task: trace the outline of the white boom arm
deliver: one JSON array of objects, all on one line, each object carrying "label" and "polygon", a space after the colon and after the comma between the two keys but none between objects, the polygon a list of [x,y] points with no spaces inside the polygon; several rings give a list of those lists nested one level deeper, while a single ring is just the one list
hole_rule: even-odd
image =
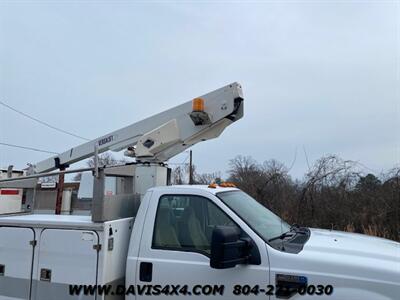
[{"label": "white boom arm", "polygon": [[[187,148],[199,142],[218,137],[225,128],[243,116],[243,97],[241,87],[237,82],[226,86],[197,98],[138,122],[73,148],[56,156],[37,163],[35,169],[37,173],[47,172],[67,167],[71,164],[87,158],[93,156],[96,150],[100,153],[110,150],[117,151],[128,149],[127,154],[141,161],[156,162],[164,162],[183,151]],[[204,109],[196,110],[193,101],[200,100],[204,105]]]}]

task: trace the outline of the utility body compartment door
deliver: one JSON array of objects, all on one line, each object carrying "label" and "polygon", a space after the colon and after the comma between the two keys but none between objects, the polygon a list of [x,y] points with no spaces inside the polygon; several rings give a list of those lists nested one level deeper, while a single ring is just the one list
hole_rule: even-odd
[{"label": "utility body compartment door", "polygon": [[32,271],[33,250],[33,246],[31,242],[35,240],[34,231],[29,228],[4,227],[0,227],[0,300],[6,300],[29,299],[30,295]]},{"label": "utility body compartment door", "polygon": [[70,295],[69,285],[97,285],[98,252],[95,248],[98,246],[99,240],[97,233],[93,231],[76,230],[44,229],[41,234],[39,246],[38,268],[36,276],[37,280],[34,289],[35,300],[74,299],[96,299],[94,295]]}]

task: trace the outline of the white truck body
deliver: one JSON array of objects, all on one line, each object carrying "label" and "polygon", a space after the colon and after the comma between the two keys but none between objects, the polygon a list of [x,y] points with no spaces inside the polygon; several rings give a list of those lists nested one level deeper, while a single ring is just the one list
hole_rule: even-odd
[{"label": "white truck body", "polygon": [[[203,299],[279,299],[394,300],[400,297],[400,243],[383,239],[354,234],[290,226],[249,196],[230,185],[191,186],[168,186],[168,169],[165,163],[169,158],[199,142],[218,137],[225,128],[243,116],[243,97],[240,85],[235,83],[195,99],[174,108],[74,148],[37,164],[35,173],[17,180],[11,179],[0,180],[0,188],[25,189],[27,213],[0,217],[0,300],[71,300],[86,299],[109,300],[174,299],[194,298]],[[81,196],[92,198],[90,216],[33,214],[37,178],[70,172],[64,170],[72,163],[107,150],[120,150],[127,147],[127,154],[136,156],[136,162],[128,165],[91,168],[92,190],[79,191]],[[58,169],[59,173],[40,173]]]},{"label": "white truck body", "polygon": [[[65,299],[183,299],[183,295],[139,295],[137,288],[134,295],[92,295],[70,296],[69,285],[109,285],[115,288],[125,282],[125,287],[152,286],[189,286],[189,293],[196,286],[224,286],[224,295],[198,295],[197,298],[232,299],[235,285],[259,286],[264,289],[269,285],[274,286],[278,274],[306,277],[308,285],[333,286],[332,295],[293,295],[289,299],[397,299],[400,292],[400,244],[393,241],[361,235],[324,230],[311,229],[309,238],[300,252],[290,253],[278,249],[266,241],[250,227],[248,222],[231,209],[218,197],[218,193],[239,192],[236,188],[210,188],[206,186],[169,186],[149,189],[142,201],[136,217],[95,224],[86,216],[25,215],[0,218],[0,264],[5,265],[5,276],[0,277],[0,300],[33,299],[38,300]],[[161,249],[154,246],[156,219],[160,209],[160,199],[167,197],[190,197],[196,201],[206,201],[228,216],[252,240],[260,255],[260,264],[240,264],[232,268],[218,269],[210,267],[210,255],[194,249]],[[245,299],[283,299],[276,294],[268,296],[262,293],[241,296]],[[152,264],[150,281],[141,277],[143,263]],[[30,242],[36,240],[36,248]]]},{"label": "white truck body", "polygon": [[[0,299],[39,299],[43,300],[62,299],[70,299],[68,285],[77,283],[89,285],[104,284],[124,284],[126,260],[130,235],[133,224],[133,218],[120,219],[102,223],[94,223],[89,216],[26,215],[5,217],[0,219],[0,257],[2,268],[2,277],[0,277]],[[96,299],[95,295],[84,298],[87,299]]]}]

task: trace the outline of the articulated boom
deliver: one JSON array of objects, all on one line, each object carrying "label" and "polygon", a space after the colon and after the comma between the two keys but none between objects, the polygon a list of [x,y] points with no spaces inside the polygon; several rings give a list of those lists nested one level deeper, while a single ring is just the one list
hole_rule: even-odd
[{"label": "articulated boom", "polygon": [[237,82],[231,84],[170,109],[103,136],[70,149],[65,152],[36,164],[35,173],[47,172],[67,167],[71,164],[92,156],[97,152],[101,153],[109,150],[116,151],[127,149],[125,154],[133,157],[142,162],[164,162],[198,142],[218,137],[225,128],[243,116],[243,97],[241,87]]}]

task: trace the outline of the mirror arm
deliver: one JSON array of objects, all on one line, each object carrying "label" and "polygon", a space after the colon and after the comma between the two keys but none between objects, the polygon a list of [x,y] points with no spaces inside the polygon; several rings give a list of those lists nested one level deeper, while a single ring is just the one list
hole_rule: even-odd
[{"label": "mirror arm", "polygon": [[248,241],[247,241],[243,239],[239,239],[238,241],[230,242],[223,243],[223,245],[227,248],[232,248],[239,247],[244,248],[248,247]]},{"label": "mirror arm", "polygon": [[250,237],[246,237],[239,239],[245,242],[244,248],[245,246],[246,261],[245,263],[250,265],[252,256],[251,253],[252,249],[254,246],[253,242]]},{"label": "mirror arm", "polygon": [[224,266],[228,265],[228,266],[234,263],[235,265],[242,264],[247,264],[247,263],[249,259],[249,257],[247,256],[242,258],[226,261],[222,263],[221,262],[222,266]]}]

